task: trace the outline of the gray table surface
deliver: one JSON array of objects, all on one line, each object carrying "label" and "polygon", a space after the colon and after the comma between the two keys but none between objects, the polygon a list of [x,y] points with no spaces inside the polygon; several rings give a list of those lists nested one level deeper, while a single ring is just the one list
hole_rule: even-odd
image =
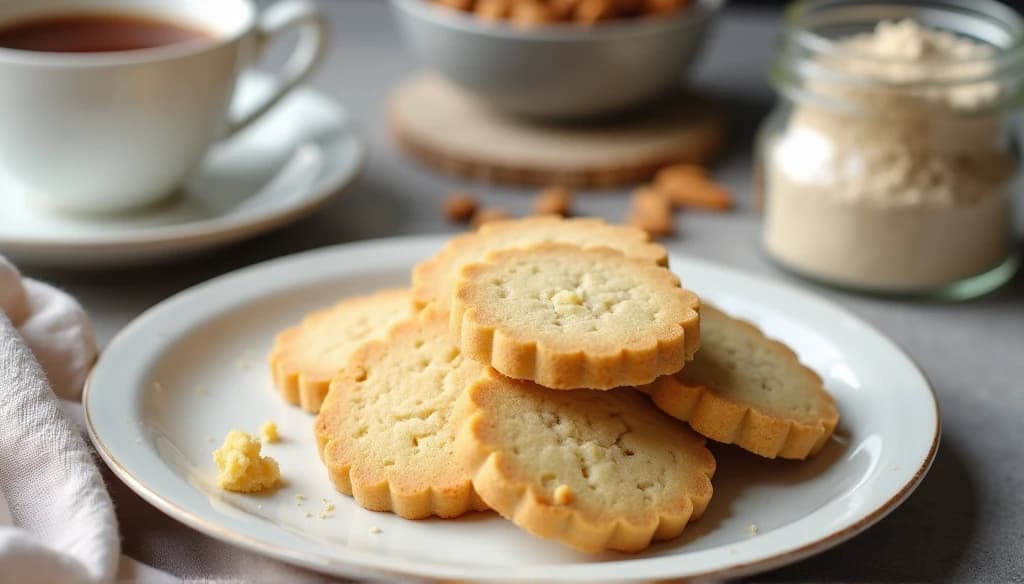
[{"label": "gray table surface", "polygon": [[[760,219],[751,206],[751,141],[754,129],[775,98],[765,78],[779,24],[777,11],[735,7],[727,10],[698,68],[695,83],[721,100],[729,114],[731,147],[715,174],[738,194],[741,208],[733,214],[685,214],[678,218],[681,236],[667,242],[673,250],[813,289],[874,324],[898,342],[921,364],[935,386],[942,412],[943,440],[931,472],[905,504],[876,526],[839,547],[785,568],[756,577],[760,580],[845,581],[1024,581],[1024,310],[1024,276],[984,299],[957,304],[919,303],[862,297],[813,286],[783,274],[767,263],[758,245]],[[30,275],[51,280],[77,296],[93,316],[102,342],[147,308],[186,287],[251,263],[311,248],[376,237],[454,231],[439,213],[439,200],[453,188],[474,188],[489,202],[525,213],[529,202],[522,190],[478,187],[429,172],[402,157],[390,140],[382,122],[387,92],[418,67],[399,44],[384,1],[325,1],[334,34],[330,55],[312,84],[347,105],[362,123],[369,142],[370,162],[358,183],[315,216],[270,235],[185,264],[137,270],[82,274],[25,271]],[[124,537],[124,551],[132,557],[186,579],[221,578],[266,581],[321,581],[323,577],[233,548],[176,523],[142,501],[109,475]],[[626,198],[620,193],[579,197],[578,211],[619,221],[625,214]]]}]

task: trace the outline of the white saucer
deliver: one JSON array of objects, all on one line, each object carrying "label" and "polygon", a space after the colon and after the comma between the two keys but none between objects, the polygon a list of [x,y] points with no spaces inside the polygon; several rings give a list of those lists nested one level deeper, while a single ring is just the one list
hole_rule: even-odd
[{"label": "white saucer", "polygon": [[[126,266],[178,258],[235,242],[271,230],[310,214],[353,181],[361,169],[365,156],[365,142],[345,108],[317,91],[306,87],[297,89],[261,121],[229,141],[214,147],[201,167],[174,198],[155,207],[128,214],[92,217],[62,214],[34,206],[23,195],[6,185],[0,166],[0,253],[16,263],[37,266],[84,268]],[[272,80],[268,74],[252,73],[244,77],[238,88],[239,107],[243,109],[271,90]]]},{"label": "white saucer", "polygon": [[[842,418],[834,437],[819,455],[805,462],[770,461],[721,444],[712,448],[718,460],[713,498],[704,516],[675,540],[659,543],[639,554],[581,554],[553,542],[536,539],[492,513],[476,513],[454,520],[407,521],[391,514],[366,511],[335,490],[318,458],[311,415],[284,402],[273,388],[264,361],[277,331],[298,321],[302,315],[347,295],[408,283],[410,267],[444,245],[444,237],[386,239],[320,249],[251,266],[191,288],[157,305],[131,323],[108,345],[91,374],[83,402],[93,444],[117,476],[142,497],[176,519],[221,540],[303,566],[340,575],[377,577],[404,582],[415,578],[516,582],[636,582],[674,578],[717,579],[762,571],[806,557],[844,541],[883,518],[912,492],[929,468],[939,441],[939,417],[933,393],[920,371],[891,341],[847,311],[798,289],[683,256],[672,256],[671,266],[691,289],[730,312],[753,322],[794,348],[803,362],[818,372],[835,398]],[[265,447],[279,462],[287,484],[275,492],[247,497],[218,489],[211,453],[231,427],[254,432],[268,419],[278,423],[283,441]],[[322,498],[336,504],[335,514],[321,518]],[[891,550],[891,542],[877,542],[880,556]]]}]

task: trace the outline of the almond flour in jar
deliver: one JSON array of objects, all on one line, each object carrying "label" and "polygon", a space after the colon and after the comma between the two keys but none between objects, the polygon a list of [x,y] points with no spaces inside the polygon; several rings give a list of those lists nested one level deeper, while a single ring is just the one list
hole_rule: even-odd
[{"label": "almond flour in jar", "polygon": [[[777,63],[774,81],[785,98],[763,128],[758,152],[765,208],[764,244],[768,253],[783,266],[811,278],[855,289],[902,293],[936,293],[986,273],[991,288],[1012,275],[1012,182],[1019,168],[1007,105],[1019,94],[1021,66],[1015,59],[1009,66],[1000,46],[1015,47],[1021,36],[1019,19],[1006,22],[1003,33],[985,43],[926,25],[912,18],[920,13],[947,25],[969,22],[968,17],[943,13],[942,2],[920,4],[870,3],[881,13],[894,14],[901,5],[908,19],[871,21],[870,10],[843,10],[837,1],[800,4],[790,15],[790,26]],[[845,33],[853,26],[864,32]],[[845,2],[844,7],[868,5]]]}]

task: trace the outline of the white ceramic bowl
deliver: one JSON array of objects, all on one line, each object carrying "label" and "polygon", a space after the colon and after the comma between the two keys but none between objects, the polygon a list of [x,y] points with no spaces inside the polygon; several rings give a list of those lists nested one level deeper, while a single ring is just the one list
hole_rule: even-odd
[{"label": "white ceramic bowl", "polygon": [[568,24],[528,28],[479,21],[471,15],[435,5],[425,0],[390,0],[398,27],[408,46],[426,66],[437,71],[462,88],[498,108],[521,115],[551,118],[579,118],[611,113],[655,99],[679,82],[699,51],[714,16],[721,8],[725,0],[698,0],[677,15],[617,21],[586,27]]}]

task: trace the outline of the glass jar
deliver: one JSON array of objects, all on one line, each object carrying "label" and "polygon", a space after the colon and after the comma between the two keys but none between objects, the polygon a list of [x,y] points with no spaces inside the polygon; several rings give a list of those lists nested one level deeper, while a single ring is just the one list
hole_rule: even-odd
[{"label": "glass jar", "polygon": [[1013,202],[1019,166],[1013,115],[1021,97],[1024,72],[1024,23],[1014,11],[994,1],[855,2],[831,0],[798,2],[789,9],[771,79],[780,96],[777,106],[762,125],[757,146],[758,195],[764,207],[763,244],[769,256],[781,266],[804,277],[845,288],[878,293],[967,297],[987,292],[1011,278],[1018,264],[1013,225]]}]

